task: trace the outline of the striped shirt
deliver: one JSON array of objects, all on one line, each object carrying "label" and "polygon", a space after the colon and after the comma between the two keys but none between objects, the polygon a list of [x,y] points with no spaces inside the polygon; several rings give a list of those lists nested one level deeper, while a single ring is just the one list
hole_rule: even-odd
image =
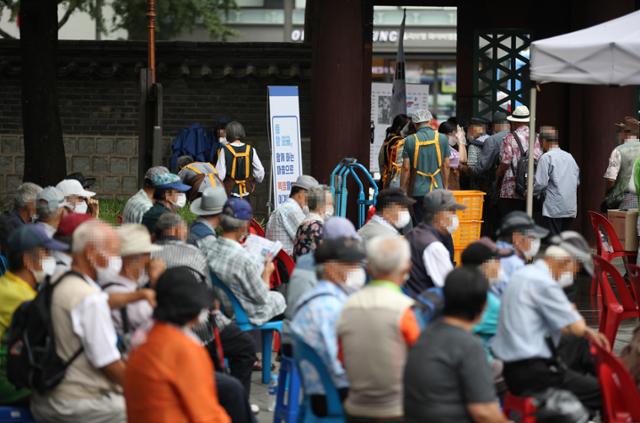
[{"label": "striped shirt", "polygon": [[281,241],[284,251],[291,256],[293,252],[296,235],[298,229],[305,219],[305,214],[299,204],[294,199],[290,198],[275,210],[271,215],[267,224],[266,231],[266,238],[275,241]]},{"label": "striped shirt", "polygon": [[123,223],[134,223],[141,224],[144,214],[153,207],[153,203],[144,190],[140,189],[137,193],[130,198],[125,205],[123,213]]}]

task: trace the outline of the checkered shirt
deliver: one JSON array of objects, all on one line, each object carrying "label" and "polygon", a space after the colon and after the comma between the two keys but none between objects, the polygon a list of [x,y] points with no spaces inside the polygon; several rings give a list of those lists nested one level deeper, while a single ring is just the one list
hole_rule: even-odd
[{"label": "checkered shirt", "polygon": [[283,249],[287,254],[292,255],[296,238],[296,234],[299,227],[305,219],[305,215],[302,209],[296,201],[290,198],[275,210],[271,215],[267,224],[266,233],[266,238],[275,241],[279,241],[283,244]]},{"label": "checkered shirt", "polygon": [[153,202],[149,198],[145,191],[141,189],[126,202],[123,213],[123,223],[134,223],[141,224],[144,214],[153,207]]}]

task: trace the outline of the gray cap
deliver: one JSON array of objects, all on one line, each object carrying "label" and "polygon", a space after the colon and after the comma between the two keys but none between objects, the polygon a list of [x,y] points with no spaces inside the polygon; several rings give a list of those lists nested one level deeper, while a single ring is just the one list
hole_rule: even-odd
[{"label": "gray cap", "polygon": [[436,213],[442,211],[449,211],[462,210],[466,209],[467,206],[457,203],[452,193],[447,190],[437,189],[425,195],[423,199],[424,211],[427,213]]},{"label": "gray cap", "polygon": [[145,174],[145,179],[151,180],[155,177],[154,176],[166,173],[169,173],[169,169],[164,166],[156,166],[149,168]]},{"label": "gray cap", "polygon": [[331,217],[324,222],[323,231],[323,239],[333,239],[345,237],[346,238],[353,238],[359,240],[361,239],[356,230],[352,222],[345,218],[335,216]]},{"label": "gray cap", "polygon": [[45,202],[47,203],[49,212],[52,212],[67,205],[62,191],[52,186],[48,186],[38,193],[36,197],[36,203]]},{"label": "gray cap", "polygon": [[304,189],[307,190],[311,188],[315,187],[319,185],[318,181],[313,177],[309,175],[300,175],[294,183],[292,183],[292,187],[299,187]]},{"label": "gray cap", "polygon": [[548,230],[540,226],[536,225],[533,219],[529,215],[522,211],[514,211],[506,215],[501,223],[501,225],[497,232],[498,237],[514,232],[521,232],[527,235],[537,238],[544,238],[548,236],[549,232]]},{"label": "gray cap", "polygon": [[198,198],[191,203],[190,209],[193,214],[200,216],[207,216],[220,214],[227,200],[227,197],[225,189],[219,186],[214,187],[209,187],[204,190],[201,197]]},{"label": "gray cap", "polygon": [[551,238],[550,243],[563,249],[575,259],[582,264],[585,270],[591,275],[593,275],[594,268],[592,256],[592,252],[587,242],[582,235],[574,231],[565,231]]}]

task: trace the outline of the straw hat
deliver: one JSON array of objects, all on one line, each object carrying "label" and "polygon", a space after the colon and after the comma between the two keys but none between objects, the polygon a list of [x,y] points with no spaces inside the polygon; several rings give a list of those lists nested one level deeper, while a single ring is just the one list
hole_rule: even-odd
[{"label": "straw hat", "polygon": [[126,224],[116,228],[121,242],[120,254],[122,257],[140,254],[146,254],[156,252],[162,250],[162,247],[152,244],[151,241],[150,235],[146,227],[140,224]]},{"label": "straw hat", "polygon": [[527,106],[522,105],[515,108],[514,112],[506,119],[512,122],[529,122],[530,120],[530,112]]}]

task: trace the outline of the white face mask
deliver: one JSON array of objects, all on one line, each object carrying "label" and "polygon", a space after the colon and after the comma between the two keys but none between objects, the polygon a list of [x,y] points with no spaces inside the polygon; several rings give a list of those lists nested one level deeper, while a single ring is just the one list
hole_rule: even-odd
[{"label": "white face mask", "polygon": [[186,194],[184,193],[179,193],[176,200],[172,203],[178,208],[183,208],[186,204]]},{"label": "white face mask", "polygon": [[228,144],[228,142],[226,138],[227,137],[219,137],[219,142],[224,145]]},{"label": "white face mask", "polygon": [[452,215],[451,220],[449,226],[447,226],[447,230],[450,234],[454,232],[458,229],[459,225],[459,219],[457,215]]},{"label": "white face mask", "polygon": [[449,136],[451,137],[448,137],[448,141],[449,145],[453,147],[454,146],[458,144],[458,140],[457,137],[453,136]]},{"label": "white face mask", "polygon": [[530,248],[522,253],[524,254],[524,255],[527,260],[531,259],[537,255],[540,249],[541,244],[541,240],[536,238],[537,239],[532,239],[530,242]]},{"label": "white face mask", "polygon": [[146,270],[143,269],[138,277],[136,282],[139,287],[143,287],[144,286],[149,282],[149,278],[147,273]]},{"label": "white face mask", "polygon": [[88,210],[88,206],[86,202],[79,202],[81,203],[76,203],[73,208],[73,210],[75,213],[82,214],[86,214]]},{"label": "white face mask", "polygon": [[120,273],[122,266],[122,258],[119,256],[112,256],[107,258],[108,262],[106,267],[95,266],[98,281],[105,282],[112,280]]},{"label": "white face mask", "polygon": [[335,211],[333,206],[327,206],[324,213],[324,218],[327,219],[333,216]]},{"label": "white face mask", "polygon": [[56,260],[52,257],[51,256],[47,256],[47,257],[41,260],[41,264],[42,270],[46,276],[51,276],[54,274],[57,264],[56,265]]},{"label": "white face mask", "polygon": [[359,268],[349,272],[344,283],[349,290],[356,291],[360,289],[365,285],[366,279],[366,273],[363,268]]},{"label": "white face mask", "polygon": [[408,210],[401,210],[398,214],[398,219],[394,222],[393,226],[397,229],[401,229],[405,227],[409,224],[411,220],[411,216]]},{"label": "white face mask", "polygon": [[574,284],[574,276],[572,272],[568,271],[562,273],[557,281],[562,288],[566,288]]}]

